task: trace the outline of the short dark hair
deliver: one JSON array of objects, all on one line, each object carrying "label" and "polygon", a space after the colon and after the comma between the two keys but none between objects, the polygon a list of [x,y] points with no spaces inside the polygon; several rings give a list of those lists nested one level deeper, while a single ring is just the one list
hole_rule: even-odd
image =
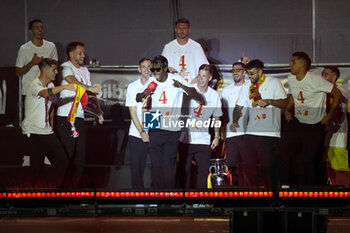
[{"label": "short dark hair", "polygon": [[234,62],[232,65],[232,67],[236,65],[241,65],[244,70],[246,70],[246,64],[245,64],[242,62]]},{"label": "short dark hair", "polygon": [[325,66],[324,69],[328,69],[331,70],[332,73],[336,74],[336,81],[340,76],[340,69],[339,71],[338,67],[334,66]]},{"label": "short dark hair", "polygon": [[205,70],[209,71],[210,75],[212,75],[214,71],[213,67],[211,65],[207,64],[202,64],[199,68],[199,72],[201,70]]},{"label": "short dark hair", "polygon": [[144,58],[140,59],[138,64],[139,64],[140,67],[141,63],[143,63],[145,61],[150,61],[152,64],[152,60],[148,58]]},{"label": "short dark hair", "polygon": [[163,67],[167,67],[168,65],[168,61],[164,56],[160,55],[156,56],[155,56],[152,61],[152,65],[161,64],[162,64]]},{"label": "short dark hair", "polygon": [[66,46],[66,50],[67,56],[69,59],[69,54],[70,52],[75,50],[77,47],[78,46],[80,46],[85,47],[85,46],[82,42],[74,41],[75,42],[71,42]]},{"label": "short dark hair", "polygon": [[298,52],[294,52],[292,55],[293,57],[297,57],[299,59],[303,60],[305,64],[307,71],[311,68],[311,60],[309,56],[305,52],[299,51]]},{"label": "short dark hair", "polygon": [[264,63],[261,61],[257,59],[253,59],[255,60],[251,60],[246,66],[246,69],[249,70],[254,68],[263,70],[264,68]]},{"label": "short dark hair", "polygon": [[177,20],[175,24],[175,26],[180,23],[184,23],[188,25],[189,28],[190,26],[190,21],[186,18],[181,18],[177,19]]},{"label": "short dark hair", "polygon": [[56,60],[49,58],[44,58],[39,64],[39,66],[38,64],[40,70],[41,70],[46,67],[52,67],[50,66],[54,65],[58,66],[58,62]]},{"label": "short dark hair", "polygon": [[29,30],[31,30],[33,26],[34,23],[40,22],[42,24],[44,23],[39,19],[34,19],[30,21],[29,24]]}]

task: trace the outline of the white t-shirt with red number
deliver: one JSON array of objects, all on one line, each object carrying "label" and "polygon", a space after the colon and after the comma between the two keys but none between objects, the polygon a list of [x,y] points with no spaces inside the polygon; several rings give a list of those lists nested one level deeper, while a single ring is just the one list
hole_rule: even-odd
[{"label": "white t-shirt with red number", "polygon": [[290,74],[288,77],[289,91],[292,95],[294,100],[294,106],[295,116],[301,123],[310,124],[315,124],[320,122],[326,114],[326,93],[331,93],[333,86],[333,84],[327,81],[321,76],[315,73],[311,72],[307,72],[307,73],[303,80],[299,81],[297,80],[295,75]]},{"label": "white t-shirt with red number", "polygon": [[193,79],[197,76],[199,67],[203,64],[209,64],[206,56],[200,44],[190,38],[185,45],[180,45],[175,39],[164,46],[162,53],[163,56],[167,58],[168,62],[168,66],[175,68],[179,72],[184,68],[187,70],[185,71],[190,73],[184,77],[186,81],[190,83],[192,79]]},{"label": "white t-shirt with red number", "polygon": [[180,76],[176,74],[172,74],[168,73],[167,81],[163,82],[158,82],[154,76],[150,77],[140,92],[146,89],[151,82],[156,82],[157,86],[152,96],[152,100],[151,107],[150,111],[159,111],[162,118],[166,124],[162,124],[161,129],[172,131],[179,131],[181,128],[176,123],[181,116],[181,110],[183,97],[183,93],[187,93],[183,89],[174,86],[174,80],[178,81],[184,85],[189,86],[185,79]]},{"label": "white t-shirt with red number", "polygon": [[[200,92],[196,84],[195,89],[204,96],[206,101],[206,105],[199,104],[198,102],[192,99],[190,102],[189,116],[187,121],[201,121],[202,123],[208,121],[212,117],[218,117],[222,116],[221,102],[221,98],[219,94],[213,89],[209,87],[205,93]],[[194,124],[194,127],[191,123],[186,129],[182,131],[179,141],[184,143],[195,144],[199,144],[210,145],[210,139],[209,128],[204,125],[203,126],[199,125]]]}]

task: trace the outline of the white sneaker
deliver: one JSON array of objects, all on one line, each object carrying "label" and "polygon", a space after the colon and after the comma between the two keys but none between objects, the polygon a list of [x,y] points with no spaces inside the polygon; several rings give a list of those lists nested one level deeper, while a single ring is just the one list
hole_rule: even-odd
[{"label": "white sneaker", "polygon": [[26,155],[25,155],[24,154],[23,159],[22,167],[25,167],[30,166],[30,156]]},{"label": "white sneaker", "polygon": [[45,155],[44,164],[47,165],[51,165],[51,163],[47,157]]}]

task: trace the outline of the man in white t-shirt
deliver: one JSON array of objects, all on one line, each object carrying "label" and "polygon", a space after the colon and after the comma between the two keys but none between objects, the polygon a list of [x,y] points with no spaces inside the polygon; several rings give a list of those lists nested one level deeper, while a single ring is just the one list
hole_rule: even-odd
[{"label": "man in white t-shirt", "polygon": [[[151,162],[151,166],[152,188],[160,189],[163,188],[175,188],[176,162],[178,143],[181,127],[179,119],[181,114],[182,100],[183,92],[203,105],[205,102],[204,97],[197,92],[195,88],[186,86],[187,82],[180,76],[176,74],[168,74],[168,62],[166,58],[160,55],[155,57],[152,61],[151,71],[154,76],[150,77],[141,91],[135,96],[138,103],[147,97],[151,97],[151,111],[147,116],[152,118],[145,118],[145,112],[143,115],[143,122],[148,123],[143,125],[144,128],[149,128],[148,132],[149,136],[149,151]],[[154,83],[155,90],[151,91],[149,87],[149,83]]]},{"label": "man in white t-shirt", "polygon": [[[28,86],[25,99],[25,117],[22,126],[22,133],[27,136],[28,145],[30,146],[29,151],[31,158],[31,171],[30,178],[32,182],[43,187],[51,183],[59,185],[62,178],[66,170],[68,162],[67,157],[61,144],[52,129],[53,121],[53,110],[52,103],[54,100],[54,96],[64,90],[69,90],[75,93],[75,89],[74,85],[65,85],[54,87],[53,82],[58,72],[57,69],[57,61],[45,57],[39,64],[40,76],[34,79]],[[50,173],[45,175],[44,164],[45,154],[50,159],[51,163]]]},{"label": "man in white t-shirt", "polygon": [[[64,90],[59,94],[62,101],[68,100],[68,102],[58,107],[57,112],[57,132],[61,140],[68,155],[69,161],[69,166],[65,178],[65,185],[72,187],[76,186],[78,184],[84,165],[85,159],[86,135],[84,121],[85,116],[81,102],[80,101],[76,110],[75,123],[74,121],[75,132],[79,133],[79,137],[73,137],[74,128],[67,119],[73,104],[73,100],[75,96],[74,92],[68,90]],[[82,86],[89,94],[89,101],[94,101],[93,107],[94,106],[98,114],[98,120],[99,124],[102,124],[104,120],[102,112],[97,98],[95,94],[101,91],[102,87],[101,85],[92,86],[90,79],[90,72],[84,64],[85,52],[85,47],[83,43],[79,42],[72,42],[67,45],[66,49],[69,60],[61,65],[63,67],[62,74],[62,85],[67,84],[76,84]]]},{"label": "man in white t-shirt", "polygon": [[238,126],[235,133],[230,130],[230,126],[233,122],[233,111],[236,105],[239,98],[239,94],[242,87],[247,81],[250,85],[250,80],[245,80],[246,70],[246,64],[239,62],[235,62],[232,66],[232,70],[233,83],[223,89],[222,94],[224,115],[225,117],[225,122],[222,128],[223,139],[225,142],[226,158],[229,169],[232,176],[232,181],[233,185],[238,185],[239,180],[243,182],[242,177],[239,177],[238,167],[239,163],[239,157],[244,164],[244,152],[243,135],[245,134],[246,122],[244,125],[244,115],[245,110],[244,108],[238,121],[239,128]]},{"label": "man in white t-shirt", "polygon": [[[342,179],[342,177],[346,177],[349,170],[348,155],[347,145],[348,137],[348,120],[347,122],[348,103],[350,98],[348,92],[342,87],[337,85],[337,87],[341,93],[342,97],[340,105],[336,111],[332,119],[328,125],[328,129],[325,140],[325,152],[327,161],[332,169],[327,169],[328,173],[328,181],[333,185],[342,185],[345,187],[349,188],[349,182],[343,182],[349,179]],[[322,72],[322,77],[331,83],[335,85],[337,81],[340,76],[340,72],[338,68],[334,66],[325,66]],[[329,108],[333,100],[327,96],[327,108]],[[338,173],[335,176],[335,170]]]},{"label": "man in white t-shirt", "polygon": [[176,21],[175,25],[175,29],[176,39],[172,41],[165,45],[162,52],[162,56],[166,57],[168,61],[169,69],[171,73],[181,73],[185,80],[190,83],[196,83],[195,77],[196,78],[198,74],[198,68],[203,64],[209,64],[206,56],[200,44],[196,42],[188,37],[190,30],[190,24],[189,19],[181,18]]},{"label": "man in white t-shirt", "polygon": [[[281,83],[278,79],[266,76],[263,72],[264,63],[256,59],[251,61],[247,65],[247,72],[251,83],[245,83],[241,88],[237,104],[234,110],[233,119],[230,130],[236,132],[239,126],[238,122],[243,108],[247,108],[247,113],[249,118],[245,135],[244,136],[244,144],[246,148],[244,157],[245,161],[243,165],[244,171],[247,178],[247,184],[251,186],[263,186],[268,187],[272,185],[276,185],[275,162],[275,152],[280,136],[281,118],[281,108],[285,107],[287,97]],[[256,167],[259,162],[260,166]]]},{"label": "man in white t-shirt", "polygon": [[[342,95],[334,84],[327,81],[319,75],[309,71],[311,64],[311,60],[305,52],[295,52],[290,64],[291,68],[291,73],[288,77],[289,90],[290,94],[288,97],[288,105],[285,111],[286,120],[290,121],[286,128],[285,139],[281,142],[282,146],[281,161],[281,184],[310,185],[320,184],[322,181],[322,155],[325,133],[325,127],[331,120],[340,102]],[[326,113],[326,102],[327,92],[333,99],[333,103],[328,113]],[[292,116],[291,111],[294,103],[294,117]],[[291,177],[289,172],[295,173]],[[298,151],[294,151],[297,147]]]},{"label": "man in white t-shirt", "polygon": [[[184,188],[207,188],[207,181],[208,171],[210,164],[211,150],[215,149],[219,144],[221,123],[220,118],[222,116],[221,103],[221,99],[219,94],[215,90],[208,86],[209,83],[212,79],[213,71],[213,67],[204,63],[203,65],[199,67],[198,81],[195,87],[197,91],[205,97],[206,101],[205,105],[200,104],[194,100],[190,100],[189,111],[189,117],[185,120],[194,122],[194,123],[182,131],[179,141],[181,142],[179,147],[181,175],[185,178]],[[190,181],[192,162],[193,158],[195,160],[198,168],[198,173],[194,187],[191,187]],[[198,122],[206,122],[210,121],[209,126],[202,126],[195,124]],[[211,135],[209,134],[209,127],[214,129],[214,138],[211,142]],[[214,120],[210,120],[212,116]]]},{"label": "man in white t-shirt", "polygon": [[129,109],[131,120],[129,131],[128,146],[130,154],[130,165],[131,181],[131,185],[133,189],[143,189],[144,187],[143,177],[147,156],[147,151],[149,139],[149,135],[142,127],[142,114],[143,110],[147,110],[147,101],[136,103],[136,95],[142,88],[148,80],[152,74],[150,70],[151,60],[147,58],[144,58],[139,61],[139,65],[138,70],[141,75],[140,79],[138,79],[128,85],[126,95],[126,100],[125,104]]},{"label": "man in white t-shirt", "polygon": [[[49,58],[53,59],[57,61],[57,50],[55,44],[49,41],[44,40],[44,29],[42,21],[38,19],[35,19],[29,22],[29,31],[33,39],[22,45],[19,50],[16,61],[16,67],[15,71],[17,76],[21,78],[21,91],[22,97],[19,101],[19,121],[21,121],[24,113],[24,99],[26,94],[26,90],[29,84],[32,81],[40,75],[40,71],[38,65],[42,60],[44,58]],[[23,166],[30,166],[30,161],[28,156],[24,156],[24,161]]]}]

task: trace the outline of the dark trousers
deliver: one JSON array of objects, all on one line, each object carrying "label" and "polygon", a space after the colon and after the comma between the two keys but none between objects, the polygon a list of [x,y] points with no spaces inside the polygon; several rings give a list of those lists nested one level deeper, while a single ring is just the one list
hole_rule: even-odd
[{"label": "dark trousers", "polygon": [[142,139],[133,136],[129,136],[128,142],[128,146],[130,154],[130,163],[131,181],[131,185],[133,189],[143,189],[144,187],[143,176],[144,178],[144,171],[147,158],[147,155],[148,143],[143,142]]},{"label": "dark trousers", "polygon": [[[206,145],[181,143],[179,145],[180,163],[179,161],[180,172],[179,176],[183,178],[182,185],[185,188],[207,188],[207,179],[209,171],[208,170],[210,165],[211,151],[210,146]],[[197,165],[197,175],[193,174],[192,163],[193,160],[195,160]],[[195,176],[195,184],[191,184],[191,177]]]},{"label": "dark trousers", "polygon": [[176,162],[178,144],[178,140],[180,135],[180,131],[153,130],[149,130],[150,141],[149,144],[149,151],[151,163],[151,172],[152,182],[151,187],[157,189],[169,189],[175,188]]},{"label": "dark trousers", "polygon": [[239,167],[244,165],[247,162],[243,159],[247,158],[243,156],[245,156],[244,150],[245,148],[244,144],[243,135],[239,136],[237,136],[226,138],[225,148],[226,152],[226,159],[227,165],[232,176],[232,183],[233,185],[237,185],[240,183],[239,180],[243,180],[238,169]]},{"label": "dark trousers", "polygon": [[[30,168],[31,172],[30,177],[31,182],[42,187],[49,186],[55,186],[59,185],[66,171],[68,163],[68,160],[62,145],[58,139],[55,134],[45,135],[31,134],[29,138],[25,136],[26,143],[29,147],[29,154],[31,157],[31,164]],[[45,156],[47,156],[51,164],[50,168],[45,168],[44,163]]]},{"label": "dark trousers", "polygon": [[67,117],[63,117],[57,116],[57,131],[59,138],[61,141],[68,156],[69,162],[68,169],[63,181],[65,186],[72,187],[76,186],[79,182],[84,166],[86,154],[86,135],[85,124],[84,119],[80,118],[75,118],[75,127],[79,134],[77,138],[72,137],[71,126],[67,120]]},{"label": "dark trousers", "polygon": [[279,156],[280,174],[281,184],[308,185],[320,184],[322,175],[322,153],[324,145],[325,127],[319,123],[315,124],[305,124],[301,123],[296,119],[294,119],[286,125],[285,131],[282,135],[281,144],[279,150]]},{"label": "dark trousers", "polygon": [[261,136],[250,135],[246,134],[248,135],[244,135],[244,144],[246,147],[244,157],[243,169],[246,175],[247,181],[248,186],[260,186],[271,187],[272,185],[276,185],[276,175],[275,154],[279,138],[275,137]]}]

